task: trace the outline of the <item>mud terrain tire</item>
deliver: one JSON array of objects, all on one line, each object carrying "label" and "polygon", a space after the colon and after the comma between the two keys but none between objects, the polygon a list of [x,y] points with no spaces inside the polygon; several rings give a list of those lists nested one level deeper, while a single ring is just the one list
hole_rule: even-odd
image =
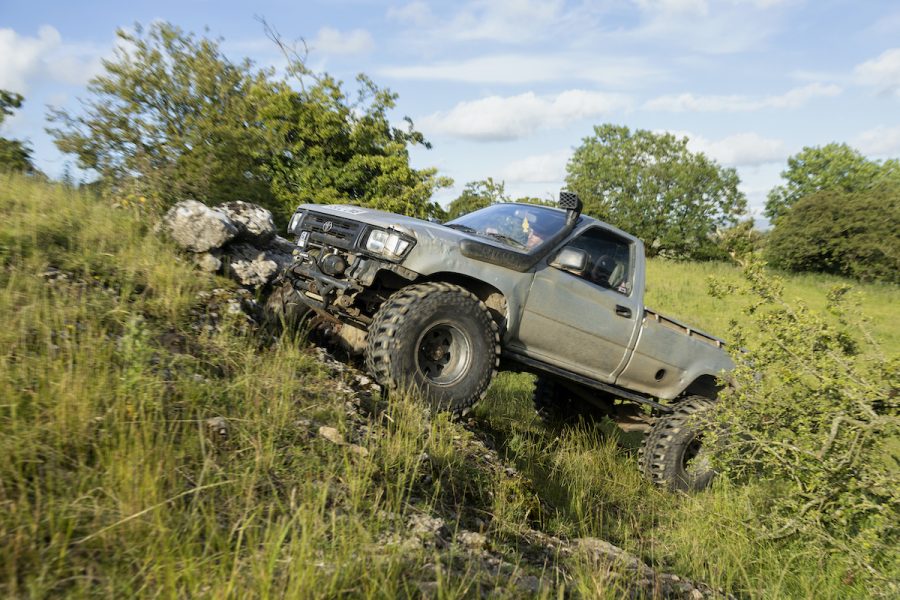
[{"label": "mud terrain tire", "polygon": [[378,310],[368,331],[366,362],[369,371],[378,383],[390,390],[415,390],[436,410],[461,414],[483,397],[499,365],[499,329],[483,302],[466,289],[456,285],[438,282],[429,282],[408,286],[393,294]]},{"label": "mud terrain tire", "polygon": [[551,378],[537,374],[532,397],[534,409],[540,418],[547,423],[556,424],[576,422],[579,416],[587,416],[590,411],[574,397],[573,393],[564,386]]},{"label": "mud terrain tire", "polygon": [[674,412],[658,418],[644,440],[640,453],[640,466],[645,475],[655,483],[673,490],[686,491],[696,491],[707,488],[716,473],[702,458],[702,432],[696,418],[714,405],[713,400],[700,396],[688,396],[674,405]]}]

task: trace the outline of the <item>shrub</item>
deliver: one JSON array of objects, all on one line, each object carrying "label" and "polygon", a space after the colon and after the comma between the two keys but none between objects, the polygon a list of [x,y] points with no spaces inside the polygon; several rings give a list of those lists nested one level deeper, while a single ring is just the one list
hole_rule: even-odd
[{"label": "shrub", "polygon": [[768,240],[767,257],[772,265],[792,271],[808,271],[830,273],[865,280],[900,282],[900,185],[885,183],[860,192],[824,191],[808,196],[800,201],[785,215],[779,219]]},{"label": "shrub", "polygon": [[[753,297],[744,331],[737,331],[738,343],[749,343],[743,332],[753,330],[754,346],[742,356],[733,374],[735,386],[725,393],[714,414],[719,440],[711,445],[719,469],[736,480],[758,479],[769,490],[756,514],[766,515],[753,526],[767,538],[799,537],[845,554],[866,574],[887,581],[896,565],[900,514],[900,481],[898,471],[897,435],[900,431],[897,396],[900,385],[900,362],[884,356],[860,321],[849,286],[836,287],[828,297],[833,318],[783,300],[781,281],[767,273],[759,261],[745,263],[746,290]],[[736,291],[714,283],[712,292],[719,295]]]}]

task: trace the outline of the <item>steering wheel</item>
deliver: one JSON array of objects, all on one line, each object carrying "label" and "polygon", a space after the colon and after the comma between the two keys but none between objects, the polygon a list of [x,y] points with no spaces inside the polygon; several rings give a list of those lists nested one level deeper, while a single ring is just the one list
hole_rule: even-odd
[{"label": "steering wheel", "polygon": [[595,260],[594,265],[591,271],[590,276],[591,281],[605,287],[610,287],[610,282],[609,280],[615,268],[616,264],[610,256],[606,255],[602,255]]}]

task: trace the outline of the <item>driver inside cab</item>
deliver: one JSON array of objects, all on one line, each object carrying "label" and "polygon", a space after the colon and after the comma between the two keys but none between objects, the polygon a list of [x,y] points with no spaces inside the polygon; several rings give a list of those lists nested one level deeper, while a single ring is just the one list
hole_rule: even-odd
[{"label": "driver inside cab", "polygon": [[531,213],[522,221],[522,227],[527,235],[525,243],[526,249],[531,250],[535,248],[552,236],[557,227],[547,219],[540,219],[538,215]]}]

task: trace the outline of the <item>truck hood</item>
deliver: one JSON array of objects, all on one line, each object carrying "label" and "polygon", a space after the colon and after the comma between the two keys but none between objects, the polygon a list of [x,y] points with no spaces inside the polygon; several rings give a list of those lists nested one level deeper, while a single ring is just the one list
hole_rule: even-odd
[{"label": "truck hood", "polygon": [[500,248],[509,249],[509,247],[494,239],[474,235],[426,220],[396,214],[369,208],[347,205],[303,204],[297,209],[329,215],[339,218],[349,219],[384,229],[393,229],[415,238],[420,243],[430,241],[451,242],[455,244],[464,239],[471,239]]}]

